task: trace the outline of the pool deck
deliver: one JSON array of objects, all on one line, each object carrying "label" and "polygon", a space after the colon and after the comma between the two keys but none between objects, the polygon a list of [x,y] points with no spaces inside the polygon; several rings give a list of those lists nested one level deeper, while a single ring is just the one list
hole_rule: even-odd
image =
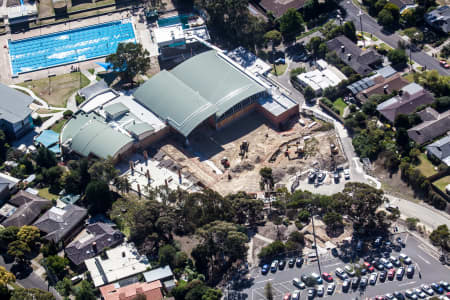
[{"label": "pool deck", "polygon": [[12,78],[10,62],[7,45],[8,45],[8,39],[17,40],[68,30],[119,20],[121,19],[133,17],[133,23],[135,27],[135,35],[138,42],[143,44],[144,48],[148,49],[153,57],[154,51],[154,46],[150,38],[150,34],[145,21],[139,18],[139,12],[124,11],[126,12],[115,13],[81,20],[70,21],[60,24],[48,26],[42,28],[32,29],[22,33],[12,34],[8,34],[0,37],[0,67],[2,71],[0,74],[0,82],[7,84],[13,84],[22,82],[26,80],[33,80],[47,77],[50,74],[60,75],[69,73],[72,67],[78,67],[83,70],[99,67],[95,62],[104,62],[106,58],[100,58],[61,66],[53,67],[32,72],[18,75],[14,78]]}]

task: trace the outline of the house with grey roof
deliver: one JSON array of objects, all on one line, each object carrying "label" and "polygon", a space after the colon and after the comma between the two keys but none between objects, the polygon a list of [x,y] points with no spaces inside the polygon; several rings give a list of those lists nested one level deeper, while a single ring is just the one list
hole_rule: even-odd
[{"label": "house with grey roof", "polygon": [[33,98],[23,93],[0,83],[0,129],[4,131],[8,135],[13,138],[19,138],[29,131],[32,127],[32,122],[31,115],[32,111],[28,106],[33,102]]},{"label": "house with grey roof", "polygon": [[427,146],[426,145],[427,155],[432,159],[434,159],[440,161],[450,167],[450,136],[446,136],[431,144]]},{"label": "house with grey roof", "polygon": [[11,194],[15,193],[17,189],[17,185],[20,181],[21,180],[11,176],[4,173],[0,173],[0,203],[2,203],[9,198]]},{"label": "house with grey roof", "polygon": [[382,64],[383,57],[373,50],[363,50],[345,36],[341,35],[327,42],[327,46],[330,51],[334,51],[339,58],[356,72],[362,76],[366,76],[375,70],[373,69]]},{"label": "house with grey roof", "polygon": [[21,190],[8,201],[17,208],[14,213],[6,218],[1,224],[6,227],[13,226],[20,227],[26,225],[30,225],[34,221],[44,212],[52,206],[52,202],[51,201],[29,193],[25,191]]},{"label": "house with grey roof", "polygon": [[152,282],[157,281],[161,281],[165,289],[170,291],[175,285],[174,276],[170,267],[171,266],[165,265],[167,266],[160,267],[149,271],[144,273],[143,274],[145,281],[149,283]]},{"label": "house with grey roof", "polygon": [[85,267],[84,262],[85,260],[98,255],[106,249],[112,248],[122,243],[124,239],[124,235],[110,224],[101,222],[97,222],[88,225],[84,230],[79,238],[67,245],[64,251],[66,255],[73,265],[78,268]]},{"label": "house with grey roof", "polygon": [[423,105],[431,104],[434,100],[433,96],[427,91],[422,87],[416,83],[410,83],[402,88],[399,92],[398,95],[387,100],[377,106],[377,110],[388,120],[392,123],[394,123],[396,117],[401,114],[410,114],[415,112],[416,108]]},{"label": "house with grey roof", "polygon": [[425,21],[431,26],[446,33],[450,32],[450,6],[446,5],[445,6],[441,6],[425,14]]},{"label": "house with grey roof", "polygon": [[417,113],[423,122],[413,127],[408,130],[408,136],[420,145],[430,141],[444,134],[448,131],[450,131],[450,109],[443,113],[440,113],[428,106],[427,108]]},{"label": "house with grey roof", "polygon": [[72,237],[82,230],[83,226],[83,221],[87,215],[87,209],[74,205],[68,205],[63,208],[53,207],[44,213],[33,225],[39,228],[41,232],[45,233],[44,238],[55,243],[56,244],[61,247],[67,244]]}]

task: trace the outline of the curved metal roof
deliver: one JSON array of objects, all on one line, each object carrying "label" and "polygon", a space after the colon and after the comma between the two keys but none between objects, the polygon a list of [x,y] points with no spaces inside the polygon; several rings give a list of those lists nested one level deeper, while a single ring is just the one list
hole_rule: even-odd
[{"label": "curved metal roof", "polygon": [[143,105],[163,119],[183,135],[187,136],[200,124],[214,114],[219,117],[235,105],[251,96],[265,91],[264,87],[260,85],[230,63],[222,58],[214,51],[209,51],[198,55],[184,62],[169,72],[164,70],[151,78],[134,92],[134,97]]}]

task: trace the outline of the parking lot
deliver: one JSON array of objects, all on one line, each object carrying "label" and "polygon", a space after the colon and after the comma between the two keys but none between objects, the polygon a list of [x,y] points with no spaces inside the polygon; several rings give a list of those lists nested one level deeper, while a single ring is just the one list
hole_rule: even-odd
[{"label": "parking lot", "polygon": [[[401,253],[407,254],[410,257],[415,268],[415,272],[412,278],[409,278],[405,275],[402,280],[389,280],[387,279],[383,282],[377,280],[375,285],[368,285],[364,290],[350,288],[347,292],[343,292],[342,287],[343,281],[336,277],[335,270],[339,267],[343,268],[346,264],[341,259],[333,257],[330,253],[321,256],[321,271],[326,272],[332,275],[336,286],[333,295],[327,295],[326,290],[328,283],[324,282],[325,296],[316,298],[341,299],[364,299],[395,292],[404,292],[409,289],[420,288],[420,285],[425,284],[429,285],[434,282],[438,282],[442,280],[449,281],[450,277],[450,268],[441,264],[438,259],[438,255],[428,248],[428,246],[409,234],[405,233],[400,235],[407,246],[399,252],[394,251],[390,254],[397,257]],[[261,268],[253,269],[249,276],[251,276],[251,286],[239,291],[241,295],[241,299],[258,300],[266,299],[264,292],[265,285],[269,282],[272,284],[274,299],[282,299],[286,293],[292,293],[298,289],[293,285],[292,281],[295,277],[299,278],[304,274],[319,273],[318,266],[316,261],[306,261],[301,268],[294,266],[292,269],[287,266],[283,270],[279,270],[275,273],[269,272],[265,275],[261,275]],[[300,299],[307,299],[307,288],[300,291]]]}]

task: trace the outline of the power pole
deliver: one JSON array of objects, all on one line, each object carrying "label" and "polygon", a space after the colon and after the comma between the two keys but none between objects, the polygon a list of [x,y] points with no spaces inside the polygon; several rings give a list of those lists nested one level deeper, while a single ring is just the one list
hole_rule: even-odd
[{"label": "power pole", "polygon": [[317,259],[319,272],[320,276],[322,274],[321,270],[319,254],[318,253],[316,239],[315,229],[314,222],[314,213],[312,207],[310,207],[311,215],[311,217],[313,232],[314,246]]},{"label": "power pole", "polygon": [[362,20],[362,16],[363,14],[361,10],[360,10],[358,15],[359,15],[360,20],[361,34],[363,41],[363,45],[365,49],[365,40],[363,32]]}]

